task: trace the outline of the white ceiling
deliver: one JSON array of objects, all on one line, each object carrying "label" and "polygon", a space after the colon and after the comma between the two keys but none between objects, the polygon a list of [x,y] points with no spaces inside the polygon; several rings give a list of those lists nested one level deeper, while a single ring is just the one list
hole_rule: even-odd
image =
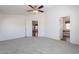
[{"label": "white ceiling", "polygon": [[[5,14],[28,14],[30,13],[26,11],[32,9],[28,6],[26,5],[0,5],[0,13]],[[49,6],[44,6],[43,10],[46,11],[44,10],[49,9]]]},{"label": "white ceiling", "polygon": [[[25,14],[23,15],[27,14],[31,14],[33,12],[28,12],[26,11],[31,9],[29,6],[25,5],[0,5],[0,14],[22,14],[20,15]],[[57,6],[55,5],[44,5],[44,8],[41,9],[45,12],[44,13],[49,10],[51,10]],[[78,8],[79,8],[79,5],[77,5],[73,7]],[[63,5],[62,4],[62,6],[63,6]]]},{"label": "white ceiling", "polygon": [[5,14],[26,14],[28,12],[26,12],[29,8],[29,7],[22,5],[0,5],[0,13]]}]

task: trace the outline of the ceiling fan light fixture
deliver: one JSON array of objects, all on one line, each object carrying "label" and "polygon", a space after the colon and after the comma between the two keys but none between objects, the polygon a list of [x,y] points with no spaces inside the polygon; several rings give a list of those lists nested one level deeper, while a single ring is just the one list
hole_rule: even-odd
[{"label": "ceiling fan light fixture", "polygon": [[38,11],[36,10],[33,11],[34,13],[38,13]]}]

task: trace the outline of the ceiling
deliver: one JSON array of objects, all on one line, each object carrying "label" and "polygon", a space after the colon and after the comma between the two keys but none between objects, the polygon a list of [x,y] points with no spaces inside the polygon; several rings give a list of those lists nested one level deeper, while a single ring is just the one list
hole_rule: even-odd
[{"label": "ceiling", "polygon": [[[28,14],[31,13],[26,11],[32,9],[28,6],[26,5],[0,5],[0,13],[5,14]],[[42,10],[46,11],[44,10],[49,9],[48,6],[44,6],[44,8]]]},{"label": "ceiling", "polygon": [[[32,12],[28,12],[26,11],[31,9],[29,6],[25,5],[0,5],[0,14],[22,14],[20,15],[24,14],[22,15],[29,14],[34,14]],[[44,8],[41,9],[45,12],[44,13],[49,10],[51,10],[57,7],[54,5],[44,5]],[[72,7],[79,8],[79,6],[74,6]],[[63,7],[65,6],[63,5],[62,5]]]}]

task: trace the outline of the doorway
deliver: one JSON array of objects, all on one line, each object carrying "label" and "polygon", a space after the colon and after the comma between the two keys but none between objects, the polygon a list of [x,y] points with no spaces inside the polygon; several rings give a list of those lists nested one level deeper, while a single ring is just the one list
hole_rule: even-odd
[{"label": "doorway", "polygon": [[61,17],[60,20],[60,36],[61,40],[67,41],[70,42],[70,16],[64,16],[66,17]]},{"label": "doorway", "polygon": [[38,37],[38,21],[32,21],[32,37]]}]

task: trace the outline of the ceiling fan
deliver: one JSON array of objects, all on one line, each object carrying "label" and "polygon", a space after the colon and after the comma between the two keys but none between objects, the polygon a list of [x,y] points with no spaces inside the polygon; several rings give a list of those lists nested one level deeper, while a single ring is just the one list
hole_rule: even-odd
[{"label": "ceiling fan", "polygon": [[31,10],[27,10],[28,12],[32,12],[37,13],[39,12],[43,13],[45,11],[41,10],[44,6],[43,5],[37,6],[39,5],[27,5],[33,9]]}]

